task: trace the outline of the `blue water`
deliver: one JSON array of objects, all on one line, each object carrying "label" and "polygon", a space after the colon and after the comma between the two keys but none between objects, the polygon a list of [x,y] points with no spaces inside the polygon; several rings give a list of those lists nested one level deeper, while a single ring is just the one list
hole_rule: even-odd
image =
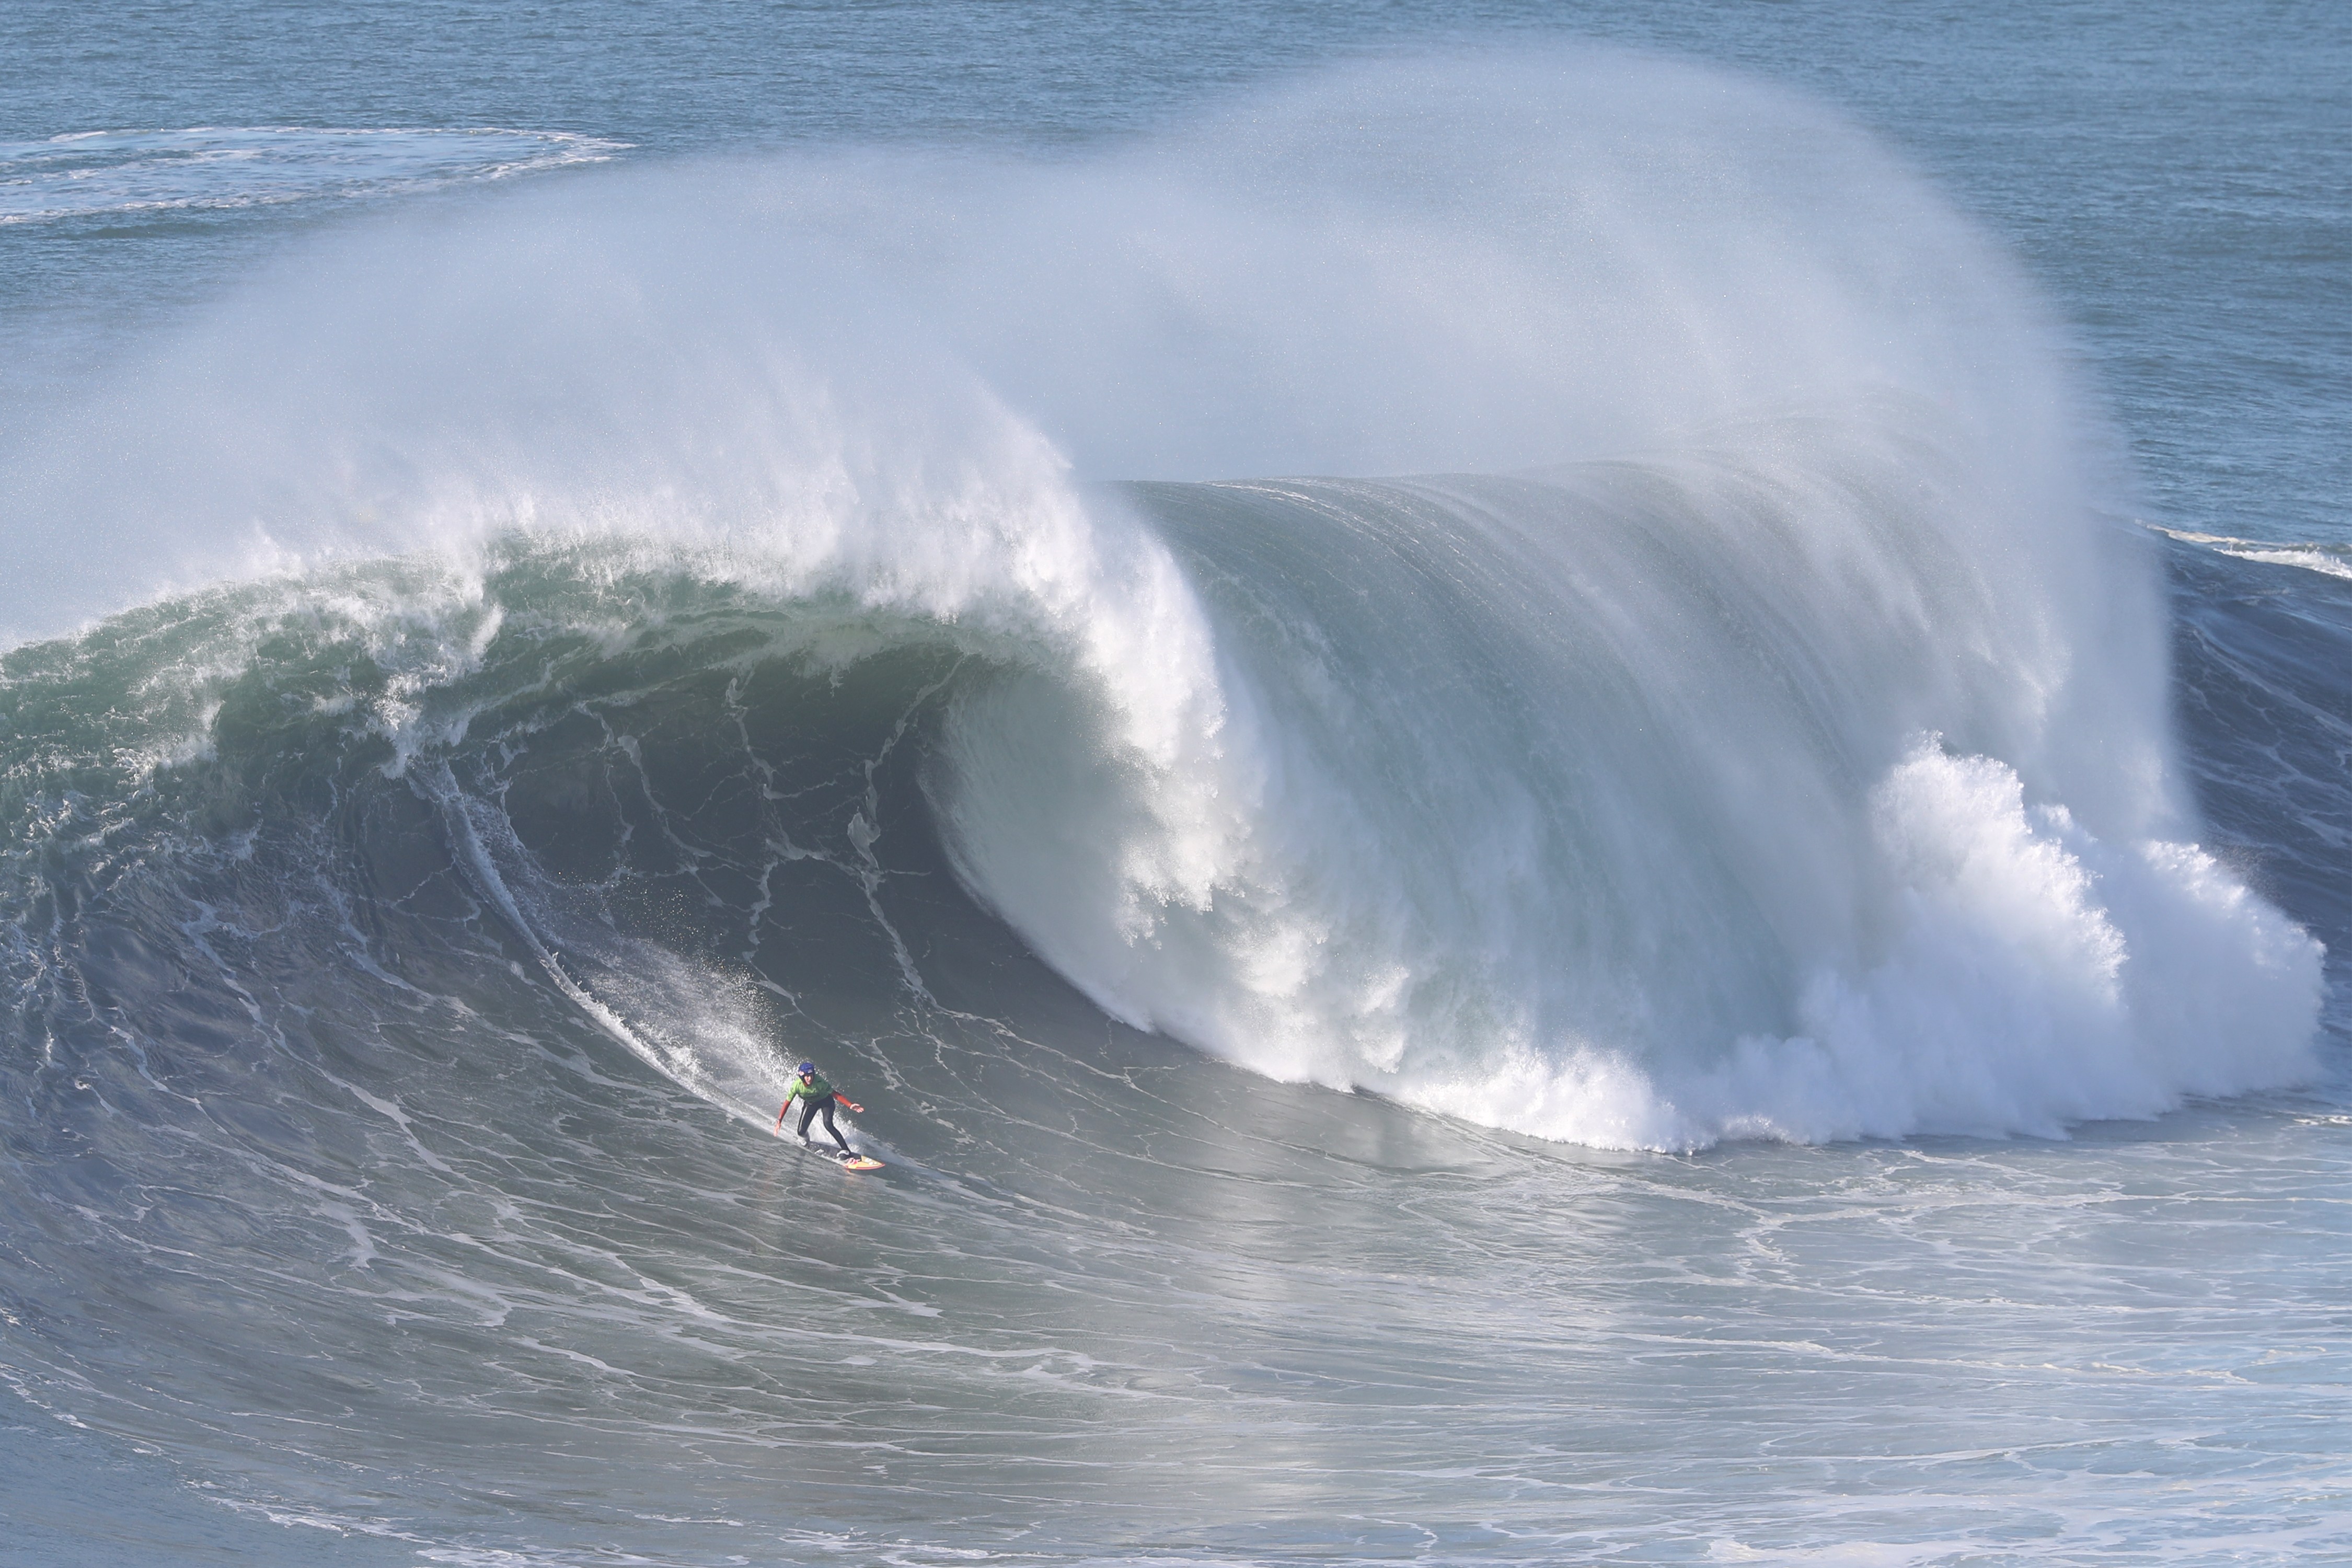
[{"label": "blue water", "polygon": [[[613,1562],[2224,1563],[2352,1557],[2346,952],[2352,942],[2352,23],[2334,7],[1335,6],[203,5],[114,16],[33,3],[0,23],[0,1563]],[[865,1104],[851,1135],[888,1168],[852,1178],[771,1133],[788,1067],[805,1054]]]}]

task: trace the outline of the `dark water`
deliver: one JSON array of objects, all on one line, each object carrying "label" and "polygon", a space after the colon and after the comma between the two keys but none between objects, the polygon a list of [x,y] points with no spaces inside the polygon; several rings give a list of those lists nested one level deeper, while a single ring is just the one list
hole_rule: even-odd
[{"label": "dark water", "polygon": [[[2331,10],[1666,8],[1635,20],[1516,7],[212,7],[108,18],[33,5],[2,22],[0,300],[13,649],[0,664],[1,1504],[6,1562],[886,1563],[2323,1562],[2347,1549],[2343,952],[2352,941],[2352,534],[2345,529],[2347,26]],[[866,1104],[853,1135],[889,1168],[860,1179],[767,1135],[782,1082],[803,1054]],[[1738,69],[1738,79],[1549,47],[1565,34]]]}]

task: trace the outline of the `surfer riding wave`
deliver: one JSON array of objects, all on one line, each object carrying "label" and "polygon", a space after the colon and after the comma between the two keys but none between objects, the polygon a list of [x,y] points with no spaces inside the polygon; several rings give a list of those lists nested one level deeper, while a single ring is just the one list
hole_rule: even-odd
[{"label": "surfer riding wave", "polygon": [[822,1112],[824,1130],[838,1145],[845,1159],[855,1155],[855,1152],[835,1122],[834,1108],[837,1102],[853,1111],[862,1111],[862,1107],[845,1099],[818,1074],[813,1062],[804,1061],[798,1066],[796,1080],[790,1086],[777,1120],[776,1131],[781,1137],[784,1121],[796,1099],[803,1104],[796,1134],[803,1143],[808,1143],[811,1121]]}]

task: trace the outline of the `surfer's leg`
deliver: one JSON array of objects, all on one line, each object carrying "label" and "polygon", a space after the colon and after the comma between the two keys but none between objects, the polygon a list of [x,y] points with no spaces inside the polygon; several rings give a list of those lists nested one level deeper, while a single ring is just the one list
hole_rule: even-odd
[{"label": "surfer's leg", "polygon": [[823,1105],[823,1116],[825,1129],[839,1145],[845,1154],[854,1152],[845,1136],[835,1125],[834,1116],[834,1101],[828,1099]]},{"label": "surfer's leg", "polygon": [[[798,1136],[802,1142],[807,1142],[810,1125],[819,1107],[813,1100],[803,1100],[797,1128]],[[827,1106],[828,1122],[831,1111]]]}]

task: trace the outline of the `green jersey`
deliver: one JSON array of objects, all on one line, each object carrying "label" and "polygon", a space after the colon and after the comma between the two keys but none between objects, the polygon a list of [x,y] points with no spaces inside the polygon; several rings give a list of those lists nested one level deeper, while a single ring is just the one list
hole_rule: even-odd
[{"label": "green jersey", "polygon": [[796,1100],[822,1100],[837,1093],[821,1075],[806,1079],[795,1078],[791,1084],[784,1103],[788,1106]]}]

